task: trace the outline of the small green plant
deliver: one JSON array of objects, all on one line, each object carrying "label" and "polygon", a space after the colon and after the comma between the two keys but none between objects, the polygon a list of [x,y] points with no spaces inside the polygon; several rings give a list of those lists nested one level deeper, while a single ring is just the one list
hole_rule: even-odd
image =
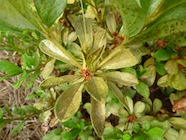
[{"label": "small green plant", "polygon": [[[170,113],[159,114],[163,104],[158,98],[148,99],[153,92],[149,89],[156,83],[163,92],[173,88],[167,94],[174,92],[175,90],[182,91],[186,89],[185,64],[186,26],[186,0],[175,1],[161,0],[153,1],[155,0],[83,0],[21,0],[17,1],[11,0],[0,0],[2,7],[0,11],[0,28],[2,40],[0,50],[16,51],[18,57],[21,61],[16,65],[6,60],[0,60],[0,70],[6,74],[0,80],[4,80],[13,76],[20,75],[19,80],[12,85],[18,89],[24,82],[27,89],[32,87],[39,75],[42,76],[43,80],[34,94],[28,95],[28,99],[36,98],[37,102],[25,112],[24,107],[16,108],[12,108],[11,112],[15,114],[16,109],[19,113],[20,117],[16,118],[10,114],[11,119],[3,118],[3,109],[0,110],[1,123],[1,127],[5,124],[16,119],[24,120],[12,131],[13,134],[24,126],[24,121],[35,114],[39,116],[41,120],[53,114],[53,119],[59,121],[62,126],[70,128],[72,130],[54,130],[43,138],[45,140],[53,136],[57,139],[77,139],[75,138],[87,139],[91,135],[92,127],[99,138],[108,139],[112,134],[111,138],[116,139],[132,139],[139,140],[145,138],[152,139],[163,139],[167,137],[171,137],[167,133],[174,131],[176,136],[171,139],[185,136],[184,126],[179,123],[185,118],[172,117]],[[73,120],[73,116],[78,112],[83,105],[89,113],[92,126],[81,120]],[[105,123],[109,113],[119,117],[118,128],[107,128]],[[88,92],[90,100],[86,107],[82,99]],[[161,123],[167,123],[168,127],[163,127]],[[138,97],[140,101],[133,99],[134,95]],[[111,107],[114,105],[118,106],[116,110]],[[70,125],[77,122],[81,125]],[[86,137],[84,133],[86,129],[88,132]],[[175,125],[175,130],[170,127]],[[181,129],[178,133],[176,128]],[[154,120],[158,123],[153,124]]]}]

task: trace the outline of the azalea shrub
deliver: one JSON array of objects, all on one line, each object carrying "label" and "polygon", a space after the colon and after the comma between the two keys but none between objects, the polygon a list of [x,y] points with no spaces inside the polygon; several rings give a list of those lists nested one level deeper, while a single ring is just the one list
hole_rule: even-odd
[{"label": "azalea shrub", "polygon": [[[39,121],[46,122],[47,118],[51,118],[51,121],[46,123],[52,128],[57,125],[62,126],[58,129],[55,128],[47,133],[42,140],[46,140],[51,138],[67,140],[77,139],[88,140],[100,139],[107,140],[138,140],[153,139],[182,140],[186,135],[185,105],[186,99],[185,95],[186,83],[185,71],[186,65],[186,0],[113,0],[0,0],[1,5],[0,14],[0,49],[5,51],[16,52],[16,60],[12,62],[5,60],[0,60],[0,71],[4,72],[4,76],[0,78],[0,80],[5,80],[14,76],[21,77],[12,86],[16,89],[23,85],[27,89],[34,88],[34,92],[27,96],[26,100],[35,100],[33,106],[24,105],[20,107],[14,106],[10,109],[6,105],[0,108],[0,128],[11,121],[22,120],[11,132],[11,136],[17,134],[24,126],[25,122],[33,117],[37,117]],[[34,84],[37,79],[41,80],[40,85],[36,86]],[[5,111],[10,117],[4,117]],[[169,109],[164,106],[169,102]]]}]

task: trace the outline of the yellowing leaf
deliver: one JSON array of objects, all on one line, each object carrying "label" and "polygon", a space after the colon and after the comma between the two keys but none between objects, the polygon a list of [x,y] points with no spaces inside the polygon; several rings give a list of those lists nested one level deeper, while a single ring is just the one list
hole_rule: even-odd
[{"label": "yellowing leaf", "polygon": [[165,65],[165,70],[166,70],[168,74],[173,75],[177,74],[178,70],[178,65],[176,60],[169,60]]},{"label": "yellowing leaf", "polygon": [[39,47],[43,53],[44,53],[50,56],[51,57],[52,57],[63,62],[69,63],[71,62],[69,58],[61,51],[62,50],[57,47],[57,45],[56,47],[54,43],[49,40],[45,39],[46,40],[42,40],[39,45]]},{"label": "yellowing leaf", "polygon": [[136,65],[139,61],[141,58],[141,54],[139,50],[137,49],[131,49],[133,48],[128,49],[122,48],[122,46],[121,46],[119,47],[118,47],[109,54],[108,57],[107,57],[102,61],[100,65],[101,65],[101,69],[117,69],[126,67],[130,67]]},{"label": "yellowing leaf", "polygon": [[177,90],[182,90],[186,89],[186,78],[184,74],[183,74],[180,70],[177,74],[172,76],[172,75],[169,76],[169,80],[170,86],[171,86]]},{"label": "yellowing leaf", "polygon": [[91,109],[91,113],[90,115],[92,124],[95,131],[99,137],[101,137],[105,126],[105,103],[102,103],[97,101],[92,98],[91,99],[91,104],[92,108]]},{"label": "yellowing leaf", "polygon": [[73,82],[73,81],[78,79],[81,77],[74,75],[64,75],[66,76],[56,77],[50,77],[43,81],[40,85],[41,88],[48,88],[52,86],[62,84],[68,82]]},{"label": "yellowing leaf", "polygon": [[171,117],[169,120],[170,123],[175,127],[179,129],[186,129],[186,120],[182,118],[178,117]]},{"label": "yellowing leaf", "polygon": [[56,60],[54,59],[53,59],[47,63],[41,73],[42,77],[45,79],[50,76],[50,75],[52,72],[54,68],[54,64]]},{"label": "yellowing leaf", "polygon": [[137,85],[138,83],[138,79],[133,75],[127,72],[122,72],[117,71],[113,72],[110,72],[103,74],[106,78],[107,80],[115,82],[126,86],[130,86]]},{"label": "yellowing leaf", "polygon": [[82,90],[84,85],[82,84],[74,84],[76,85],[71,85],[68,89],[63,92],[57,100],[54,107],[54,112],[56,117],[60,120],[65,121],[72,117],[78,110],[80,106],[82,98]]},{"label": "yellowing leaf", "polygon": [[145,109],[145,103],[144,103],[140,101],[139,101],[135,103],[134,108],[134,113],[136,117],[141,117],[141,115]]},{"label": "yellowing leaf", "polygon": [[105,102],[105,101],[107,97],[108,91],[108,87],[103,78],[99,77],[93,77],[87,81],[85,85],[86,90],[96,101],[101,102]]}]

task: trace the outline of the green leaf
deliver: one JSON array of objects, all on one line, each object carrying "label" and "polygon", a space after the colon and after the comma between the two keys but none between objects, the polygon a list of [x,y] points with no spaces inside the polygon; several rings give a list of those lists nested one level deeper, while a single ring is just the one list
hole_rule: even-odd
[{"label": "green leaf", "polygon": [[97,101],[93,98],[91,98],[91,113],[90,115],[92,124],[95,131],[98,136],[101,137],[105,126],[105,103],[102,103]]},{"label": "green leaf", "polygon": [[40,72],[39,68],[38,70],[37,70],[29,75],[29,77],[26,82],[25,88],[28,89],[32,87],[36,80],[39,76]]},{"label": "green leaf", "polygon": [[45,24],[49,27],[52,26],[52,25],[61,14],[63,13],[66,6],[66,0],[51,0],[53,1],[49,0],[36,0],[34,1],[35,5],[35,6],[39,15],[44,23]]},{"label": "green leaf", "polygon": [[[156,24],[153,26],[148,28],[136,36],[125,42],[125,45],[135,44],[143,42],[146,42],[152,40],[164,38],[168,37],[169,35],[176,34],[180,32],[186,32],[186,22],[184,21],[175,20],[171,20],[171,21],[162,22],[158,24]],[[160,57],[159,59],[161,59]]]},{"label": "green leaf", "polygon": [[32,70],[37,68],[39,64],[40,59],[38,54],[37,53],[33,53],[32,56],[29,56],[29,55],[25,53],[25,54],[22,55],[22,59],[23,65],[22,64],[23,69],[28,70]]},{"label": "green leaf", "polygon": [[3,117],[3,111],[1,107],[0,109],[0,119],[4,118]]},{"label": "green leaf", "polygon": [[108,84],[109,88],[113,90],[115,95],[117,98],[125,108],[129,110],[129,109],[126,103],[125,103],[123,94],[120,89],[116,86],[116,84],[110,81],[108,81]]},{"label": "green leaf", "polygon": [[156,61],[155,60],[155,65],[157,73],[162,76],[166,74],[165,67],[164,69],[164,64],[162,62]]},{"label": "green leaf", "polygon": [[156,98],[153,102],[153,113],[156,114],[159,112],[163,105],[160,99]]},{"label": "green leaf", "polygon": [[171,86],[177,90],[182,90],[186,89],[186,78],[184,74],[180,71],[175,75],[170,75],[168,80],[170,84],[170,86]]},{"label": "green leaf", "polygon": [[168,74],[173,75],[174,75],[178,73],[178,65],[176,60],[171,60],[167,61],[167,63],[165,65],[165,70],[166,70]]},{"label": "green leaf", "polygon": [[71,59],[70,61],[69,57],[66,56],[66,54],[64,54],[62,50],[55,45],[54,43],[49,40],[45,39],[46,40],[42,40],[39,45],[39,47],[43,53],[44,53],[50,56],[51,57],[52,57],[63,62],[70,63],[71,63]]},{"label": "green leaf", "polygon": [[122,85],[129,86],[134,86],[138,84],[138,79],[133,75],[127,72],[122,72],[117,71],[113,72],[108,72],[102,75],[107,79],[107,80],[115,82]]},{"label": "green leaf", "polygon": [[77,111],[79,109],[81,102],[82,95],[82,91],[84,84],[79,83],[79,84],[72,85],[60,95],[55,104],[54,109],[55,116],[60,120],[65,121],[72,117]]},{"label": "green leaf", "polygon": [[11,120],[9,119],[0,119],[0,131],[1,131],[4,125],[11,122]]},{"label": "green leaf", "polygon": [[93,77],[87,81],[85,85],[86,90],[96,101],[101,102],[105,102],[107,97],[108,91],[108,87],[106,83],[103,78],[99,77]]},{"label": "green leaf", "polygon": [[178,117],[171,117],[169,120],[170,123],[175,127],[179,129],[186,129],[186,120],[182,118]]},{"label": "green leaf", "polygon": [[[123,20],[124,36],[127,39],[139,33],[142,29],[145,23],[146,17],[147,17],[147,13],[146,10],[148,10],[148,6],[144,9],[139,6],[136,1],[126,0],[120,0],[116,1],[113,2],[116,2],[117,8],[118,8]],[[149,4],[149,1],[145,1],[148,2]],[[147,5],[149,5],[148,3]]]},{"label": "green leaf", "polygon": [[151,129],[147,131],[147,135],[148,135],[154,140],[159,139],[157,138],[162,138],[164,133],[164,130],[162,128],[158,127],[155,127],[151,128]]},{"label": "green leaf", "polygon": [[6,60],[0,60],[0,70],[1,72],[5,72],[7,75],[3,77],[0,78],[0,82],[2,80],[4,80],[8,78],[12,77],[16,75],[18,75],[22,73],[22,69],[21,68]]},{"label": "green leaf", "polygon": [[14,88],[17,89],[20,87],[24,80],[26,80],[29,76],[30,73],[28,73],[25,71],[24,71],[20,78],[19,77],[18,81],[16,81],[13,85]]},{"label": "green leaf", "polygon": [[11,130],[10,135],[13,136],[18,133],[22,130],[26,121],[27,120],[24,120],[17,125]]},{"label": "green leaf", "polygon": [[49,77],[52,72],[54,68],[54,65],[56,60],[54,59],[51,60],[47,63],[46,64],[44,68],[41,73],[42,77],[45,79]]},{"label": "green leaf", "polygon": [[107,127],[104,129],[103,136],[104,140],[112,140],[116,139],[117,135],[122,134],[122,131],[119,129],[117,128]]},{"label": "green leaf", "polygon": [[150,95],[150,91],[148,86],[143,82],[139,81],[139,83],[136,87],[137,92],[142,96],[145,98],[148,98]]},{"label": "green leaf", "polygon": [[[7,26],[13,29],[23,30],[26,29],[35,30],[39,30],[36,21],[34,25],[34,23],[33,19],[35,18],[32,16],[30,16],[32,12],[31,7],[30,8],[31,1],[29,0],[21,0],[17,1],[11,0],[0,0],[1,5],[0,16],[0,22],[2,26],[7,27]],[[28,16],[29,14],[29,18]]]},{"label": "green leaf", "polygon": [[164,61],[168,60],[171,56],[169,52],[168,52],[164,49],[160,49],[153,54],[151,55],[154,57],[159,61]]},{"label": "green leaf", "polygon": [[50,131],[49,133],[45,134],[43,138],[41,139],[44,140],[51,140],[52,139],[57,140],[61,140],[61,135],[57,134],[56,135],[56,130],[52,130],[54,131]]},{"label": "green leaf", "polygon": [[141,54],[139,50],[137,49],[130,49],[132,48],[128,49],[122,48],[122,46],[115,48],[103,61],[102,61],[100,65],[101,69],[118,69],[126,67],[130,67],[136,65],[139,61],[141,58]]},{"label": "green leaf", "polygon": [[65,140],[75,140],[79,135],[81,131],[80,129],[72,129],[72,130],[65,133],[63,133],[61,137]]}]

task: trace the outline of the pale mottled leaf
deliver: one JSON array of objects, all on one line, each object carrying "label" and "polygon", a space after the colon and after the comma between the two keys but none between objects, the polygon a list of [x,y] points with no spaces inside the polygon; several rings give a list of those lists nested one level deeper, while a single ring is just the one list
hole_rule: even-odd
[{"label": "pale mottled leaf", "polygon": [[49,87],[61,84],[68,82],[74,82],[72,81],[76,80],[80,78],[80,76],[72,75],[63,75],[65,76],[57,77],[50,77],[44,80],[40,85],[41,88],[46,89],[44,88],[49,88]]},{"label": "pale mottled leaf", "polygon": [[141,117],[141,114],[144,112],[145,108],[145,103],[144,103],[140,101],[139,101],[135,103],[134,108],[134,113],[136,117]]},{"label": "pale mottled leaf", "polygon": [[45,79],[49,77],[52,72],[54,68],[54,64],[56,60],[54,59],[53,59],[47,63],[41,73],[42,77]]},{"label": "pale mottled leaf", "polygon": [[[186,22],[184,21],[175,20],[171,20],[171,21],[162,22],[158,24],[156,24],[153,26],[149,28],[148,28],[136,36],[132,38],[128,41],[125,42],[125,45],[135,44],[148,41],[162,38],[165,38],[173,34],[177,34],[179,35],[178,33],[182,32],[186,32]],[[177,37],[179,37],[178,35]]]},{"label": "pale mottled leaf", "polygon": [[162,76],[159,80],[158,78],[157,84],[158,86],[163,87],[168,87],[169,86],[168,79],[168,75],[166,75]]},{"label": "pale mottled leaf", "polygon": [[176,60],[171,60],[167,61],[167,62],[164,67],[165,67],[165,71],[166,70],[168,74],[173,75],[177,74],[178,72],[178,65]]},{"label": "pale mottled leaf", "polygon": [[121,47],[121,46],[119,47],[118,47],[105,58],[101,64],[100,64],[102,69],[117,69],[127,67],[133,66],[137,64],[140,60],[141,58],[141,54],[139,50],[137,49],[127,49]]},{"label": "pale mottled leaf", "polygon": [[87,81],[85,85],[86,90],[96,101],[101,102],[105,102],[105,101],[107,97],[108,91],[108,87],[106,83],[103,78],[99,77],[93,77]]},{"label": "pale mottled leaf", "polygon": [[127,72],[123,72],[115,71],[113,72],[108,72],[103,74],[103,75],[107,80],[111,81],[127,86],[133,86],[138,84],[138,79],[133,75]]},{"label": "pale mottled leaf", "polygon": [[80,106],[82,98],[82,90],[84,85],[80,83],[79,84],[71,85],[68,89],[63,92],[57,100],[54,107],[54,112],[56,117],[60,120],[65,121],[72,117],[78,110]]},{"label": "pale mottled leaf", "polygon": [[169,120],[170,123],[175,127],[179,129],[186,129],[186,120],[182,118],[178,117],[171,117]]},{"label": "pale mottled leaf", "polygon": [[97,102],[99,101],[94,100],[94,98],[91,98],[91,113],[90,115],[92,124],[95,131],[99,137],[101,137],[105,126],[105,103]]},{"label": "pale mottled leaf", "polygon": [[182,90],[186,89],[186,78],[184,74],[180,71],[175,75],[169,75],[169,79],[168,80],[170,84],[170,86],[171,86],[177,90]]},{"label": "pale mottled leaf", "polygon": [[52,57],[63,62],[69,63],[71,62],[69,58],[69,57],[66,56],[66,54],[64,54],[62,50],[55,45],[54,43],[49,40],[45,39],[46,40],[42,40],[39,45],[39,47],[43,53],[44,53],[50,56],[51,57]]}]

